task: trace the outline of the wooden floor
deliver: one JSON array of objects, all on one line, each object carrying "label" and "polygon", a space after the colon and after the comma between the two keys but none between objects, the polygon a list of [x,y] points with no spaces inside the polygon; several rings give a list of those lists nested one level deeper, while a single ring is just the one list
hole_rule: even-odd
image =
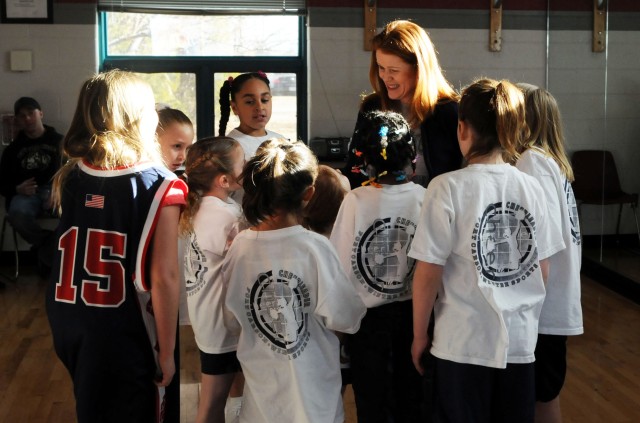
[{"label": "wooden floor", "polygon": [[[569,366],[566,384],[561,396],[564,421],[568,423],[602,422],[611,423],[640,423],[640,306],[627,300],[588,278],[583,277],[583,304],[586,331],[584,335],[570,338],[568,360]],[[72,387],[66,371],[54,355],[44,307],[44,283],[27,268],[18,282],[10,284],[0,291],[0,422],[14,423],[21,422],[75,422]],[[198,356],[190,327],[182,327],[181,335],[182,422],[189,423],[195,421],[195,411],[198,398]],[[355,422],[352,393],[348,391],[345,398],[345,407],[347,411],[347,423]]]}]

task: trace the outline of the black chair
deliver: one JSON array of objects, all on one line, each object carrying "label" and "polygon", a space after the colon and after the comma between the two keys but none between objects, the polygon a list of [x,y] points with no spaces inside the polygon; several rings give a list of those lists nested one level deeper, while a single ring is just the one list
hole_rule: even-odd
[{"label": "black chair", "polygon": [[638,193],[627,193],[622,190],[614,158],[610,151],[602,150],[582,150],[573,152],[571,160],[575,179],[572,186],[578,205],[578,211],[582,204],[601,205],[619,204],[618,217],[616,227],[616,237],[618,237],[623,204],[629,204],[633,210],[639,241],[640,239],[640,230],[636,211],[638,204]]}]

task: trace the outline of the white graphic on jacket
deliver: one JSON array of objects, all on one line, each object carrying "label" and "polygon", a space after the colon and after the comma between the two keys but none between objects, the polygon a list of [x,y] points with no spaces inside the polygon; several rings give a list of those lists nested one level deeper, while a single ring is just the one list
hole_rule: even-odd
[{"label": "white graphic on jacket", "polygon": [[399,217],[392,223],[390,218],[378,219],[374,221],[372,225],[363,232],[359,233],[354,242],[351,263],[352,269],[360,283],[365,286],[370,294],[380,298],[392,299],[407,294],[411,289],[411,282],[415,265],[415,260],[406,256],[415,232],[416,224],[405,218]]},{"label": "white graphic on jacket", "polygon": [[472,254],[476,268],[484,282],[499,287],[505,287],[516,284],[526,279],[538,266],[538,258],[537,249],[534,238],[535,224],[533,216],[523,207],[512,202],[507,202],[505,207],[499,202],[488,206],[475,226],[471,242]]},{"label": "white graphic on jacket", "polygon": [[308,309],[310,305],[310,299],[309,292],[301,278],[289,271],[280,270],[276,279],[272,270],[259,275],[252,287],[248,288],[245,299],[245,306],[250,324],[258,336],[275,352],[285,355],[290,359],[295,359],[303,352],[309,340],[308,323]]},{"label": "white graphic on jacket", "polygon": [[568,208],[570,222],[571,226],[571,230],[572,240],[574,244],[579,245],[581,244],[581,236],[579,223],[577,203],[572,189],[571,185],[566,178],[564,181],[564,190],[566,197]]}]

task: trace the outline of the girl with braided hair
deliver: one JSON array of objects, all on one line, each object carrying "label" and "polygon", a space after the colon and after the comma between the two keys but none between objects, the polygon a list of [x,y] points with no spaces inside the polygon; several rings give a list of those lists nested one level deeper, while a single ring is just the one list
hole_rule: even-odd
[{"label": "girl with braided hair", "polygon": [[400,114],[393,112],[374,111],[364,114],[357,124],[351,144],[355,159],[351,172],[360,174],[366,179],[362,186],[348,192],[342,203],[331,234],[330,240],[336,248],[343,267],[368,309],[358,332],[349,339],[352,382],[359,422],[410,422],[423,421],[421,408],[423,399],[420,376],[413,367],[410,352],[412,337],[412,280],[415,262],[407,256],[416,227],[425,191],[423,187],[411,181],[415,167],[416,152],[414,140],[407,122]]},{"label": "girl with braided hair", "polygon": [[224,293],[221,277],[221,267],[223,259],[236,233],[242,213],[239,205],[230,197],[230,193],[240,188],[240,176],[244,162],[244,153],[238,142],[229,137],[208,137],[200,140],[189,148],[185,164],[186,168],[183,176],[187,181],[190,191],[187,198],[187,205],[180,219],[180,235],[186,240],[184,273],[186,284],[187,304],[196,342],[200,351],[202,380],[197,422],[221,422],[225,420],[225,404],[235,375],[241,369],[236,357],[237,337],[225,328],[222,305]]},{"label": "girl with braided hair", "polygon": [[[226,135],[237,140],[244,150],[246,160],[252,157],[261,143],[269,139],[278,138],[285,138],[281,135],[266,129],[272,113],[272,98],[269,79],[263,71],[239,74],[236,78],[231,77],[222,84],[219,97],[220,109],[219,136]],[[238,127],[225,134],[231,111],[238,116],[240,123]]]}]

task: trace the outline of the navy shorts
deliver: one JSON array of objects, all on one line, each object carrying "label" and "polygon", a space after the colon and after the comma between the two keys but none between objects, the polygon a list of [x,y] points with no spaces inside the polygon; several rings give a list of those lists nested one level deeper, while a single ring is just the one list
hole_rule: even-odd
[{"label": "navy shorts", "polygon": [[231,373],[235,373],[241,371],[240,363],[237,358],[236,351],[219,354],[212,354],[206,353],[201,350],[200,349],[201,372],[207,375],[221,375]]},{"label": "navy shorts", "polygon": [[567,364],[566,359],[566,347],[567,337],[560,335],[549,335],[539,334],[535,351],[535,359],[536,400],[540,402],[548,402],[556,398],[559,394],[564,384],[566,373]]},{"label": "navy shorts", "polygon": [[535,400],[534,385],[534,363],[519,364],[509,363],[505,369],[492,368],[479,365],[458,363],[435,357],[435,407],[436,421],[451,422],[534,423]]}]

